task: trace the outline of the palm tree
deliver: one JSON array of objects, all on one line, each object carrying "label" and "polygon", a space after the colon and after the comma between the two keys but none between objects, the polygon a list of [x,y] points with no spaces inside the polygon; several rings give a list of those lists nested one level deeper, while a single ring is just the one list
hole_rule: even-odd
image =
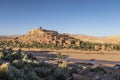
[{"label": "palm tree", "polygon": [[58,63],[62,62],[62,59],[63,57],[62,53],[58,52],[57,55],[57,59]]}]

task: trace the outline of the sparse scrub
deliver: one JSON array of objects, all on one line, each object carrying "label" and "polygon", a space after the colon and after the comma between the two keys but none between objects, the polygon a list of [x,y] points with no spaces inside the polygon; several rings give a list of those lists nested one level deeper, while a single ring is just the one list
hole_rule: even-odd
[{"label": "sparse scrub", "polygon": [[[42,61],[39,61],[35,59],[32,58],[35,57],[31,54],[27,54],[21,51],[12,51],[12,49],[5,49],[2,51],[4,55],[4,52],[6,56],[2,56],[4,57],[0,60],[5,61],[3,62],[1,62],[0,69],[0,76],[1,80],[65,80],[70,76],[71,76],[72,73],[69,73],[69,72],[66,67],[67,67],[67,65],[65,62],[62,67],[62,68],[57,67],[56,65],[48,64]],[[57,54],[59,55],[59,59],[61,60],[62,56],[61,54]],[[8,64],[4,63],[4,62],[8,62]],[[5,79],[2,79],[3,78]]]}]

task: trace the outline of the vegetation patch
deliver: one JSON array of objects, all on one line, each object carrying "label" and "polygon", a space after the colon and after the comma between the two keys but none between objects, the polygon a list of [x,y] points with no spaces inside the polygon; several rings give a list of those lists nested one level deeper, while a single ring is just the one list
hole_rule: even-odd
[{"label": "vegetation patch", "polygon": [[[10,48],[8,49],[4,48],[0,53],[0,55],[2,55],[0,59],[0,80],[65,80],[69,77],[70,77],[73,72],[73,70],[68,70],[67,66],[65,67],[60,67],[57,65],[53,64],[49,64],[44,62],[40,60],[38,60],[31,54],[27,54],[21,50],[15,51],[14,51]],[[58,56],[58,60],[61,60],[62,56],[59,52]]]}]

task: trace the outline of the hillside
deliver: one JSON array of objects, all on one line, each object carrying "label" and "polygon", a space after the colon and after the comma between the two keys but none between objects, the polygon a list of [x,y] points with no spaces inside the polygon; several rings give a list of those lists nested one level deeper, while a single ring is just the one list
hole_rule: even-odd
[{"label": "hillside", "polygon": [[75,44],[79,45],[79,42],[82,41],[86,42],[99,43],[110,43],[114,44],[115,42],[115,44],[120,43],[120,38],[119,34],[118,36],[111,36],[103,37],[89,36],[85,35],[73,34],[67,33],[69,34],[63,33],[65,34],[61,34],[56,31],[43,29],[41,26],[40,28],[32,30],[30,30],[27,34],[20,36],[21,35],[17,36],[0,36],[0,39],[5,40],[13,40],[17,38],[18,40],[27,43],[25,42],[29,43],[34,41],[42,43],[50,44],[51,43],[55,44],[64,45],[64,46],[67,45]]},{"label": "hillside", "polygon": [[119,35],[117,36],[99,37],[93,36],[82,35],[74,34],[65,34],[67,33],[61,34],[56,31],[43,29],[41,26],[40,28],[32,30],[30,30],[27,34],[20,36],[21,35],[17,36],[0,36],[0,39],[3,40],[16,40],[16,39],[20,41],[20,42],[29,43],[33,42],[34,41],[47,44],[52,44],[63,45],[65,46],[73,44],[74,46],[74,44],[79,45],[80,43],[80,41],[86,42],[97,43],[104,43],[102,44],[107,43],[117,44],[120,43],[120,37]]},{"label": "hillside", "polygon": [[56,31],[51,30],[47,30],[43,29],[41,27],[39,28],[34,30],[30,30],[26,35],[19,37],[19,40],[23,42],[29,42],[27,43],[35,41],[38,42],[47,44],[51,44],[64,45],[64,46],[73,44],[77,44],[78,43],[79,45],[80,40],[78,40],[66,34],[61,34]]},{"label": "hillside", "polygon": [[0,48],[8,47],[17,48],[33,48],[50,49],[73,49],[90,50],[120,50],[120,44],[119,46],[120,41],[120,37],[118,36],[102,37],[88,36],[84,35],[70,34],[62,33],[64,34],[59,33],[56,31],[52,30],[48,30],[44,29],[41,27],[36,29],[31,30],[27,33],[25,35],[17,36],[1,36],[0,39]]},{"label": "hillside", "polygon": [[63,45],[78,44],[79,44],[79,41],[89,42],[96,43],[109,43],[116,44],[120,42],[120,36],[115,36],[101,37],[90,36],[84,35],[70,34],[61,34],[56,31],[43,29],[41,27],[39,28],[34,30],[30,30],[28,33],[21,37],[19,39],[23,41],[24,42],[28,42],[35,41],[48,44],[50,43]]},{"label": "hillside", "polygon": [[119,36],[114,36],[100,37],[92,36],[82,35],[72,34],[68,34],[69,36],[75,38],[75,39],[79,39],[86,42],[99,43],[105,43],[118,44],[120,41],[120,36],[118,35]]}]

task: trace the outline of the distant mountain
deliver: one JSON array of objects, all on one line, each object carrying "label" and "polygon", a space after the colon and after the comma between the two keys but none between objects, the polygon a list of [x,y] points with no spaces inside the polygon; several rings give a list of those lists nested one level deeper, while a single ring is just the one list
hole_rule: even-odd
[{"label": "distant mountain", "polygon": [[22,35],[20,35],[0,35],[0,37],[18,37]]},{"label": "distant mountain", "polygon": [[115,35],[113,36],[109,36],[106,38],[110,39],[113,39],[120,40],[120,35]]},{"label": "distant mountain", "polygon": [[9,40],[13,39],[17,39],[22,42],[29,43],[34,41],[47,44],[53,44],[64,45],[64,46],[73,44],[74,46],[74,44],[79,45],[80,43],[80,41],[88,42],[97,43],[110,43],[115,44],[120,43],[120,35],[116,36],[101,37],[89,36],[85,35],[71,34],[66,33],[62,34],[61,34],[56,31],[52,30],[48,30],[44,29],[41,27],[40,28],[32,30],[30,30],[27,34],[20,36],[22,35],[16,35],[8,36],[10,35],[6,36],[2,35],[1,34],[0,39],[11,39]]},{"label": "distant mountain", "polygon": [[120,36],[115,36],[101,37],[89,36],[85,35],[81,35],[71,34],[67,34],[71,37],[75,37],[73,38],[79,39],[86,42],[87,40],[87,42],[100,43],[114,43],[112,44],[117,43],[115,44],[120,43]]}]

